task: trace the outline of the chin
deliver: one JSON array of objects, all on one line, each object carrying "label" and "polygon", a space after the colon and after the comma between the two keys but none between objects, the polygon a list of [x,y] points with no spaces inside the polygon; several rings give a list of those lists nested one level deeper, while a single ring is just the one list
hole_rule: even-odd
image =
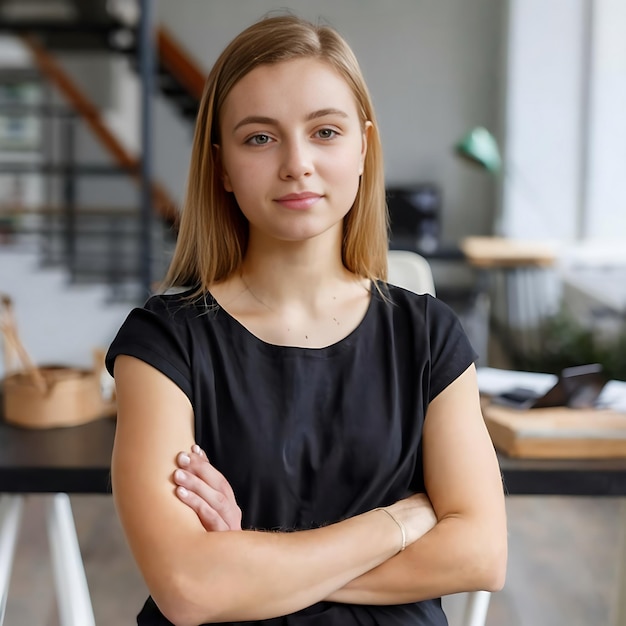
[{"label": "chin", "polygon": [[310,224],[306,225],[302,225],[298,228],[287,228],[271,231],[266,231],[266,235],[279,241],[287,243],[303,243],[319,239],[320,241],[327,239],[330,246],[337,238],[340,242],[343,235],[343,218],[339,223],[335,223],[328,225],[316,225]]}]

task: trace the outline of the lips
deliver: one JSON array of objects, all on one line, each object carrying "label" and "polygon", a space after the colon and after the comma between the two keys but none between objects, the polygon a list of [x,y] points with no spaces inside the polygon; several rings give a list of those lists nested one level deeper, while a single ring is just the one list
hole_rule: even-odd
[{"label": "lips", "polygon": [[276,202],[285,207],[294,210],[304,210],[309,208],[319,201],[322,197],[322,195],[312,192],[301,192],[299,193],[294,193],[286,195],[276,199]]}]

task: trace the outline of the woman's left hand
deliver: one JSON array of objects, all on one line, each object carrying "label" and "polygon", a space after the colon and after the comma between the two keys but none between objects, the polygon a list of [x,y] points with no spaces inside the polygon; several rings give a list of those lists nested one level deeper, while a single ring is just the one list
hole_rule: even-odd
[{"label": "woman's left hand", "polygon": [[177,455],[176,461],[179,468],[174,472],[173,479],[177,486],[175,491],[178,498],[195,512],[203,526],[208,531],[241,530],[241,523],[242,513],[236,502],[233,490],[227,480],[210,462],[199,446],[193,445],[190,454],[182,452]]}]

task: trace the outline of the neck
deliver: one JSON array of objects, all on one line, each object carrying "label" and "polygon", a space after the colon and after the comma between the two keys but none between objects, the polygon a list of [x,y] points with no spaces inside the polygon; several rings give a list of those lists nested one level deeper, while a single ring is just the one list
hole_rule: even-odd
[{"label": "neck", "polygon": [[340,240],[334,248],[313,239],[298,243],[273,242],[262,247],[254,237],[250,242],[240,270],[223,282],[214,284],[211,290],[218,303],[253,334],[269,344],[318,348],[330,345],[340,340],[357,327],[363,318],[371,301],[371,284],[347,270],[342,264]]},{"label": "neck", "polygon": [[241,268],[240,275],[245,288],[249,290],[253,296],[269,308],[298,303],[305,306],[313,305],[328,297],[329,292],[335,292],[340,285],[359,280],[343,266],[341,255],[341,246],[339,242],[331,248],[313,240],[305,242],[286,242],[268,247],[251,240]]}]

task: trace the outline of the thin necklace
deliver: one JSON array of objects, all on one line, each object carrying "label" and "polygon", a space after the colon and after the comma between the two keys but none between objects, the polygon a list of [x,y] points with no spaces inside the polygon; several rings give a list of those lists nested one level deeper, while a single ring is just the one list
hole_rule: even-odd
[{"label": "thin necklace", "polygon": [[[251,288],[244,277],[243,273],[239,273],[240,277],[244,285],[256,301],[273,313],[276,313],[276,311],[260,298],[256,294]],[[341,325],[341,324],[334,315],[332,319],[337,326]],[[305,333],[305,339],[309,340],[309,335]],[[289,332],[292,330],[288,327],[287,330]],[[335,296],[333,296],[333,300],[337,300]]]},{"label": "thin necklace", "polygon": [[255,294],[255,293],[251,288],[245,279],[242,272],[240,273],[240,277],[244,285],[256,301],[269,310],[274,313],[276,313],[276,311]]}]

